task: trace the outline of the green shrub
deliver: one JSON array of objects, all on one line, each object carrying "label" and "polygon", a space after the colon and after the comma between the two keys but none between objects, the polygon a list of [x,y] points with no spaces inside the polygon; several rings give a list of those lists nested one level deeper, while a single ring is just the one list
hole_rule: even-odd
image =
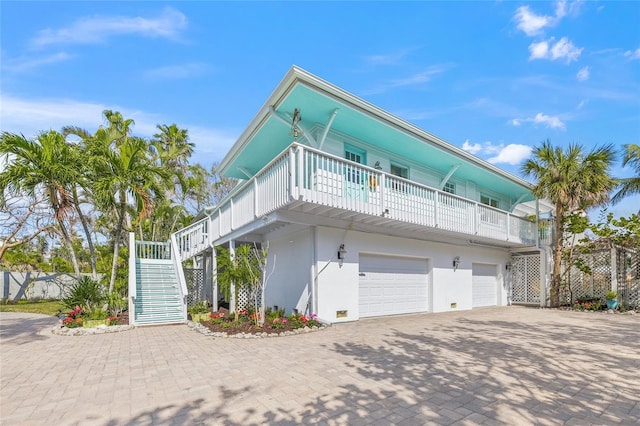
[{"label": "green shrub", "polygon": [[69,287],[63,300],[65,306],[69,309],[73,309],[77,306],[80,306],[83,310],[88,311],[97,308],[102,308],[105,301],[104,287],[98,282],[86,276],[83,276]]},{"label": "green shrub", "polygon": [[108,315],[107,311],[99,307],[95,307],[86,311],[86,314],[89,320],[102,320],[107,319]]},{"label": "green shrub", "polygon": [[116,291],[112,291],[114,292],[109,293],[107,297],[108,301],[108,307],[110,316],[116,317],[122,313],[126,309],[128,305],[128,301],[126,298],[122,297],[120,293]]}]

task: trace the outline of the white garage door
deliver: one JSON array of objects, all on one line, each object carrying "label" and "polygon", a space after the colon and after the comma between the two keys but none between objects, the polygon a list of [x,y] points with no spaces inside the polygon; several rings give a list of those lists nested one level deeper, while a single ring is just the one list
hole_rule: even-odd
[{"label": "white garage door", "polygon": [[497,265],[493,264],[484,264],[472,263],[472,307],[497,306]]},{"label": "white garage door", "polygon": [[398,314],[420,312],[428,311],[428,259],[420,259],[390,256],[370,255],[360,255],[359,262],[359,305],[360,317],[367,317]]}]

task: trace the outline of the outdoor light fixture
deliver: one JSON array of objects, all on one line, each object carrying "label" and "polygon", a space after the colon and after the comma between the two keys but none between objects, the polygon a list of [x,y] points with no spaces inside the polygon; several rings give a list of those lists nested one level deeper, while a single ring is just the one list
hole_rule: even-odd
[{"label": "outdoor light fixture", "polygon": [[511,271],[512,267],[512,263],[511,262],[507,262],[505,266],[505,267],[507,271]]},{"label": "outdoor light fixture", "polygon": [[344,244],[341,244],[339,247],[337,254],[338,262],[340,267],[344,266],[343,265],[344,259],[347,252],[345,249]]},{"label": "outdoor light fixture", "polygon": [[459,266],[460,262],[460,258],[461,257],[457,256],[453,258],[453,263],[452,263],[454,271],[456,271]]}]

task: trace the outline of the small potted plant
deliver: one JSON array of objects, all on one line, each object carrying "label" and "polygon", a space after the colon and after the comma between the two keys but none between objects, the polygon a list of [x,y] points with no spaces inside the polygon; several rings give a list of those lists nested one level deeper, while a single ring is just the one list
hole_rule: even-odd
[{"label": "small potted plant", "polygon": [[609,309],[616,309],[618,305],[618,299],[617,301],[618,293],[613,290],[609,290],[605,296],[606,301],[608,310]]},{"label": "small potted plant", "polygon": [[210,312],[207,300],[202,300],[204,301],[199,302],[195,305],[188,308],[188,312],[191,316],[191,320],[194,322],[198,322],[209,319]]}]

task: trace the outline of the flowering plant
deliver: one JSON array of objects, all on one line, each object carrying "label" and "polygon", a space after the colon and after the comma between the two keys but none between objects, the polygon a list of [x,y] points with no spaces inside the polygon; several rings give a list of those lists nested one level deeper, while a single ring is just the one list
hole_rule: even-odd
[{"label": "flowering plant", "polygon": [[601,301],[597,298],[581,297],[576,300],[573,305],[573,308],[577,310],[584,310],[597,311],[602,309],[603,305]]},{"label": "flowering plant", "polygon": [[80,306],[76,306],[73,310],[68,313],[66,318],[62,320],[62,325],[68,328],[73,328],[82,327],[83,323],[83,310]]}]

